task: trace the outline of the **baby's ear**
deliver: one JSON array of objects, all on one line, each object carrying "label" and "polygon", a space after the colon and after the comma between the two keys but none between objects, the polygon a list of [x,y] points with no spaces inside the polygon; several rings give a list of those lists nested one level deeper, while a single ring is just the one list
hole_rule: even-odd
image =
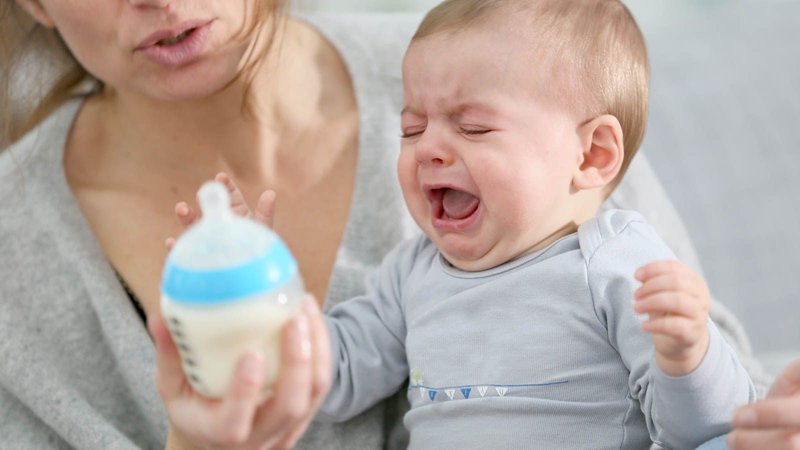
[{"label": "baby's ear", "polygon": [[624,155],[623,132],[618,119],[612,115],[603,115],[593,119],[589,122],[580,126],[579,132],[581,141],[582,149],[580,164],[573,177],[573,185],[576,189],[583,190],[602,188],[612,183],[621,168]]},{"label": "baby's ear", "polygon": [[38,0],[16,0],[17,4],[30,15],[33,17],[36,22],[47,28],[55,28],[55,24],[47,12]]}]

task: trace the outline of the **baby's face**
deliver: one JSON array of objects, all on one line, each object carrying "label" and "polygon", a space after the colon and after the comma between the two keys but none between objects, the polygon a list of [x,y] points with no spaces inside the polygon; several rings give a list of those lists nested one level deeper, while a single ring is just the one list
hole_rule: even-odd
[{"label": "baby's face", "polygon": [[450,263],[464,270],[484,270],[540,248],[576,219],[572,180],[579,166],[581,147],[578,132],[580,120],[541,92],[538,80],[547,67],[538,67],[535,53],[527,49],[505,31],[485,27],[452,35],[445,33],[434,34],[412,43],[404,62],[404,106],[401,122],[403,137],[398,166],[398,174],[408,208],[418,224],[439,248]]}]

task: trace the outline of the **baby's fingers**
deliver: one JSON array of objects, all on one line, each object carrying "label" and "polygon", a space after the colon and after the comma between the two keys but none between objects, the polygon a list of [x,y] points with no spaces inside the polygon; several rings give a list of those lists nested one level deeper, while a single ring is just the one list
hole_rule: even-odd
[{"label": "baby's fingers", "polygon": [[667,292],[660,292],[637,300],[634,304],[634,310],[637,314],[664,315],[675,315],[697,320],[698,319],[705,320],[709,309],[709,305],[683,292],[677,292],[669,291]]},{"label": "baby's fingers", "polygon": [[176,216],[183,227],[186,228],[195,222],[200,216],[185,202],[180,202],[176,204],[174,211]]},{"label": "baby's fingers", "polygon": [[[683,292],[699,298],[708,297],[709,295],[704,280],[693,272],[687,271],[669,271],[648,275],[649,278],[644,279],[642,286],[635,293],[635,298],[640,299],[660,292],[675,291]],[[637,270],[637,279],[639,274]]]},{"label": "baby's fingers", "polygon": [[252,214],[246,203],[244,196],[237,186],[226,173],[220,172],[215,177],[215,181],[223,184],[227,189],[230,197],[231,207],[234,212],[239,215],[244,217],[248,217]]},{"label": "baby's fingers", "polygon": [[703,278],[693,270],[679,261],[675,260],[660,260],[649,263],[638,268],[634,275],[636,279],[644,283],[652,279],[666,275],[672,274],[680,278],[690,280],[694,283],[704,283]]},{"label": "baby's fingers", "polygon": [[[187,228],[196,221],[199,217],[186,202],[180,202],[176,204],[174,211],[183,228]],[[165,245],[168,251],[171,251],[175,244],[176,239],[171,236],[165,239]]]},{"label": "baby's fingers", "polygon": [[649,333],[668,336],[673,338],[682,343],[688,343],[692,342],[702,334],[702,327],[692,320],[681,316],[669,315],[654,317],[647,320],[641,324],[642,330]]},{"label": "baby's fingers", "polygon": [[639,267],[635,273],[635,278],[640,281],[644,282],[651,278],[668,273],[682,272],[686,267],[678,261],[674,260],[658,260]]},{"label": "baby's fingers", "polygon": [[258,201],[253,217],[257,221],[271,228],[273,227],[276,196],[276,191],[268,190],[262,193]]}]

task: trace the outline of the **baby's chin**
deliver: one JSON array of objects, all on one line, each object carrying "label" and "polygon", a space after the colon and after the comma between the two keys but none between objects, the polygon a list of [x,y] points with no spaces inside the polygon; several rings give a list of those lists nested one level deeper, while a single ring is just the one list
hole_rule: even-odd
[{"label": "baby's chin", "polygon": [[447,262],[452,266],[460,270],[467,272],[476,272],[488,270],[501,265],[511,260],[515,259],[515,255],[509,255],[499,252],[490,250],[488,251],[478,251],[478,249],[458,249],[446,248],[440,244],[440,251]]}]

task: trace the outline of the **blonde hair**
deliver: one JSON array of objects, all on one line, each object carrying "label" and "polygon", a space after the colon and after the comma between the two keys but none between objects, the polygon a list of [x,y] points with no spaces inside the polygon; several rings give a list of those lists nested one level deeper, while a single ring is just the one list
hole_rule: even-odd
[{"label": "blonde hair", "polygon": [[[93,87],[89,93],[102,91],[104,85],[84,69],[73,56],[56,30],[49,29],[37,23],[13,0],[1,0],[0,5],[0,74],[0,125],[0,151],[8,147],[40,123],[67,101],[78,95],[88,95],[77,90],[84,85]],[[251,22],[244,28],[238,37],[244,40],[256,39],[264,29],[268,29],[267,43],[260,54],[249,53],[245,68],[240,75],[250,85],[255,67],[272,45],[279,22],[279,13],[287,0],[262,0],[257,2],[257,6]],[[40,70],[46,60],[49,68],[55,67],[52,72],[39,70],[32,74],[28,66],[37,62]],[[272,20],[272,26],[258,26]]]},{"label": "blonde hair", "polygon": [[446,0],[426,15],[411,41],[442,32],[456,33],[462,30],[482,25],[494,18],[522,18],[527,28],[535,34],[537,42],[530,42],[538,51],[537,56],[550,63],[555,69],[548,80],[566,88],[558,90],[557,95],[570,109],[593,118],[605,114],[614,115],[622,126],[625,152],[621,169],[611,186],[618,184],[643,140],[648,116],[649,74],[648,58],[643,36],[630,11],[618,0]]}]

